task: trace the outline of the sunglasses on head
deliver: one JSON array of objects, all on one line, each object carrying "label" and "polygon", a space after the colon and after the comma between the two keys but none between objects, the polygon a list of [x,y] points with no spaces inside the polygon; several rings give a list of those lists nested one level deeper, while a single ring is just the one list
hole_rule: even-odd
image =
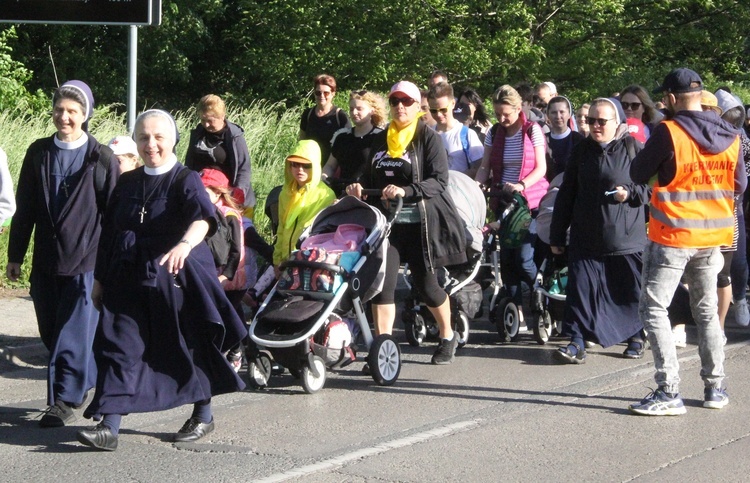
[{"label": "sunglasses on head", "polygon": [[624,110],[633,110],[633,111],[637,110],[641,107],[642,103],[638,102],[622,102],[621,100],[621,104]]},{"label": "sunglasses on head", "polygon": [[289,165],[291,169],[295,169],[300,168],[307,170],[312,168],[312,164],[293,162],[289,162]]},{"label": "sunglasses on head", "polygon": [[449,108],[444,108],[436,109],[430,108],[429,110],[432,115],[436,115],[438,112],[442,114],[443,115],[447,115]]},{"label": "sunglasses on head", "polygon": [[413,105],[416,101],[411,98],[391,97],[390,96],[389,101],[390,106],[395,107],[401,104],[406,107],[409,107]]},{"label": "sunglasses on head", "polygon": [[320,97],[324,96],[326,97],[332,94],[332,91],[329,91],[315,90],[315,95]]},{"label": "sunglasses on head", "polygon": [[609,121],[614,120],[612,119],[595,118],[586,116],[586,122],[588,125],[592,125],[596,124],[601,127],[605,126]]},{"label": "sunglasses on head", "polygon": [[357,91],[352,91],[350,94],[350,96],[362,96],[366,94],[367,92],[367,90],[361,90]]}]

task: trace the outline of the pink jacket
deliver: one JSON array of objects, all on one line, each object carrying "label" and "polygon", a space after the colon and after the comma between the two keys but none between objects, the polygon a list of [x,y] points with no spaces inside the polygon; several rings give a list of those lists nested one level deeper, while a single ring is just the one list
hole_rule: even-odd
[{"label": "pink jacket", "polygon": [[[492,150],[490,156],[490,168],[494,186],[502,177],[504,148],[505,142],[505,128],[496,123],[496,128],[493,126],[493,139]],[[528,175],[536,166],[536,158],[534,148],[531,139],[531,130],[536,123],[527,120],[523,112],[520,112],[520,118],[522,122],[523,140],[523,155],[521,171],[519,181]],[[545,176],[531,186],[527,186],[523,192],[524,196],[527,200],[529,208],[533,210],[538,208],[539,202],[546,192],[549,184]]]}]

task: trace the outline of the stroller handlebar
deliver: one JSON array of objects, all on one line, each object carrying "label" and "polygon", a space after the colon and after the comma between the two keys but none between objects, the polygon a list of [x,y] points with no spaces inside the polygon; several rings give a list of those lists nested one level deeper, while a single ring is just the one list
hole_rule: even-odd
[{"label": "stroller handlebar", "polygon": [[[403,199],[400,195],[395,198],[396,202],[396,209],[388,214],[387,219],[387,223],[390,224],[394,221],[403,208]],[[360,193],[364,196],[374,196],[378,197],[382,196],[382,189],[362,189]]]}]

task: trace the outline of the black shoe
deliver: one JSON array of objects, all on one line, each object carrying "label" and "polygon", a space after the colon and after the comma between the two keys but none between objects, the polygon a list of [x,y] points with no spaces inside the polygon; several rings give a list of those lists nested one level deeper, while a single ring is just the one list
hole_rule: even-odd
[{"label": "black shoe", "polygon": [[118,436],[114,435],[109,427],[105,426],[103,423],[99,423],[97,426],[82,430],[77,433],[77,440],[84,445],[97,449],[105,451],[115,451],[118,445]]},{"label": "black shoe", "polygon": [[623,358],[634,359],[639,359],[643,357],[646,348],[646,344],[643,340],[636,339],[628,341],[628,345],[623,354]]},{"label": "black shoe", "polygon": [[561,347],[553,353],[554,358],[560,362],[567,364],[584,364],[586,360],[586,352],[576,342],[571,342],[565,347]]},{"label": "black shoe", "polygon": [[72,408],[62,401],[57,401],[54,406],[49,406],[45,411],[39,422],[39,426],[44,428],[57,427],[62,427],[75,421],[76,417]]},{"label": "black shoe", "polygon": [[433,355],[431,362],[436,365],[443,365],[453,363],[455,353],[458,343],[458,338],[455,331],[451,340],[441,339],[437,349]]},{"label": "black shoe", "polygon": [[175,434],[173,438],[175,442],[191,442],[200,439],[215,430],[215,427],[213,419],[208,423],[202,423],[196,417],[192,417],[187,420],[181,429]]}]

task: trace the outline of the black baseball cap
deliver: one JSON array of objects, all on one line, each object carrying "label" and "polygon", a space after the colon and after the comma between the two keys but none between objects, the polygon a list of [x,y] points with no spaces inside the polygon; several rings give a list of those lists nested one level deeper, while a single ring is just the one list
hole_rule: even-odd
[{"label": "black baseball cap", "polygon": [[667,92],[675,94],[693,92],[699,92],[703,90],[703,85],[702,80],[696,72],[687,68],[678,68],[673,70],[666,76],[662,85],[654,89],[653,93],[658,94],[663,92]]}]

